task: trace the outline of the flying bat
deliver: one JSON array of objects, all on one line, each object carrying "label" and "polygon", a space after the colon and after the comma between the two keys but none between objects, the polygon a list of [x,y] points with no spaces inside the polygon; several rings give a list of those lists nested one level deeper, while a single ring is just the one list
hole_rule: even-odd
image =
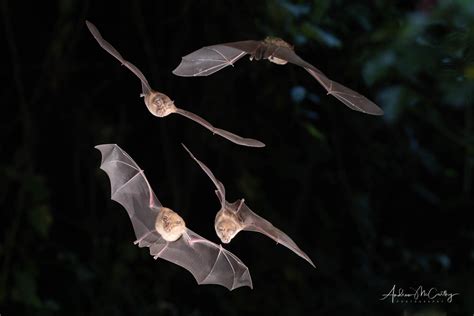
[{"label": "flying bat", "polygon": [[274,226],[268,221],[255,213],[246,205],[243,198],[238,200],[233,203],[229,203],[226,199],[225,194],[225,187],[214,175],[210,169],[202,162],[196,158],[184,144],[182,144],[185,149],[209,177],[217,188],[215,192],[221,204],[221,208],[216,215],[214,224],[216,233],[222,242],[228,244],[241,230],[256,232],[266,235],[278,243],[283,245],[308,262],[315,268],[314,264],[307,254],[303,252],[289,236]]},{"label": "flying bat", "polygon": [[230,132],[215,127],[210,123],[201,117],[188,111],[178,108],[168,96],[162,93],[153,90],[150,86],[147,80],[141,71],[133,64],[125,60],[115,48],[102,37],[95,25],[88,21],[85,22],[89,30],[102,48],[118,60],[126,67],[134,73],[141,80],[142,92],[140,97],[144,97],[144,101],[149,111],[154,115],[158,117],[164,117],[173,113],[179,114],[188,118],[205,127],[213,133],[225,138],[234,143],[245,146],[254,147],[264,147],[265,144],[257,140],[248,138],[244,138]]},{"label": "flying bat", "polygon": [[268,37],[263,40],[259,41],[252,40],[227,43],[204,47],[193,52],[183,57],[181,62],[176,69],[172,70],[174,74],[180,76],[208,76],[228,66],[233,64],[245,55],[250,54],[250,60],[268,59],[271,62],[280,65],[286,65],[288,62],[302,67],[308,72],[327,90],[327,94],[333,95],[335,97],[351,109],[368,114],[377,115],[383,115],[383,110],[370,100],[356,92],[336,82],[331,80],[317,68],[305,61],[296,54],[293,47],[282,39],[273,37]]},{"label": "flying bat", "polygon": [[242,261],[236,256],[222,247],[200,236],[187,228],[182,217],[169,208],[163,206],[155,195],[143,171],[127,153],[115,144],[105,144],[94,147],[101,152],[102,158],[100,168],[106,172],[110,180],[111,188],[111,199],[121,204],[126,210],[131,220],[137,240],[133,243],[141,247],[148,247],[151,255],[156,259],[162,258],[180,266],[191,272],[198,284],[216,284],[221,285],[231,290],[244,286],[252,287],[252,280],[248,269]]}]

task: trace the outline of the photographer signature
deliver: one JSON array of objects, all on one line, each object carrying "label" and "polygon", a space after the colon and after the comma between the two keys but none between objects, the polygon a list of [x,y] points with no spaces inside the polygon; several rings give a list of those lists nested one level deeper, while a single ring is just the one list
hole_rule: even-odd
[{"label": "photographer signature", "polygon": [[421,302],[419,301],[428,302],[443,302],[452,303],[453,297],[461,293],[451,293],[446,290],[439,290],[433,287],[428,289],[424,289],[421,285],[416,288],[410,287],[410,291],[406,291],[402,288],[397,288],[395,283],[390,291],[386,294],[382,294],[382,298],[380,300],[390,299],[392,303],[399,302]]}]

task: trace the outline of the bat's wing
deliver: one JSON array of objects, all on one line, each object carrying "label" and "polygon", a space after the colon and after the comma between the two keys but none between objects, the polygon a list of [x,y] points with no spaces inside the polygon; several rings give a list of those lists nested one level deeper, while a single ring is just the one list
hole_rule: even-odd
[{"label": "bat's wing", "polygon": [[211,123],[199,116],[191,112],[178,108],[177,107],[175,113],[179,114],[188,118],[203,126],[209,130],[213,133],[225,138],[230,141],[237,144],[245,146],[254,147],[264,147],[265,144],[257,140],[249,138],[244,138],[225,130],[214,127]]},{"label": "bat's wing", "polygon": [[111,185],[111,199],[121,204],[126,210],[131,220],[137,240],[139,240],[151,232],[155,230],[155,223],[161,204],[152,190],[143,172],[128,154],[116,144],[103,144],[94,147],[102,153],[102,159],[100,168],[106,172],[109,177]]},{"label": "bat's wing", "polygon": [[195,157],[187,147],[183,144],[182,145],[184,148],[189,154],[198,164],[202,169],[208,176],[212,181],[216,187],[217,189],[216,193],[223,207],[224,206],[226,205],[224,204],[226,200],[225,195],[225,188],[223,184],[217,179],[209,168],[202,162]]},{"label": "bat's wing", "polygon": [[101,47],[109,53],[135,74],[141,81],[142,85],[142,93],[146,95],[149,94],[152,90],[147,80],[143,74],[136,66],[129,62],[125,60],[117,50],[109,43],[104,39],[102,37],[95,25],[88,21],[85,22],[89,30],[92,34]]},{"label": "bat's wing", "polygon": [[347,106],[353,110],[359,111],[367,114],[378,115],[383,115],[383,110],[370,100],[358,93],[336,82],[331,80],[317,68],[303,60],[291,49],[284,47],[279,47],[274,51],[272,55],[278,58],[300,66],[310,73],[327,91],[327,92],[335,97]]},{"label": "bat's wing", "polygon": [[178,265],[191,272],[195,278],[198,284],[216,284],[221,285],[231,290],[239,287],[246,286],[252,287],[252,280],[248,269],[240,259],[233,254],[222,247],[202,237],[187,228],[185,232],[178,240],[171,242],[167,242],[156,232],[147,236],[137,243],[141,247],[150,247],[150,253],[155,259],[162,258]]},{"label": "bat's wing", "polygon": [[248,53],[252,54],[262,43],[259,41],[240,41],[242,42],[227,43],[204,47],[193,52],[183,57],[181,62],[176,69],[173,70],[173,74],[186,77],[191,76],[208,76],[224,68],[233,64]]},{"label": "bat's wing", "polygon": [[302,251],[290,237],[280,230],[272,225],[271,223],[258,215],[249,209],[245,203],[241,203],[238,201],[234,206],[237,204],[241,206],[237,213],[242,220],[243,218],[244,226],[243,230],[258,232],[263,234],[269,237],[278,243],[283,245],[304,259],[308,262],[314,267],[316,266],[314,264],[307,254]]}]

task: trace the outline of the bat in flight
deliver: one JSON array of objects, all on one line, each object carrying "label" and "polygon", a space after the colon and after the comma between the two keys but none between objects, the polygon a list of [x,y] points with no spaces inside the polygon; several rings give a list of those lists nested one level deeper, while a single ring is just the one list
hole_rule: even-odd
[{"label": "bat in flight", "polygon": [[137,240],[133,243],[141,247],[149,247],[150,254],[156,259],[162,258],[180,266],[191,272],[198,284],[216,284],[221,285],[231,290],[244,286],[252,287],[252,280],[248,269],[239,258],[222,247],[200,236],[187,228],[183,219],[177,213],[161,204],[155,195],[144,173],[129,155],[116,144],[105,144],[94,147],[101,152],[102,158],[100,168],[106,172],[110,180],[111,188],[111,199],[121,204],[126,210],[131,220]]},{"label": "bat in flight", "polygon": [[248,138],[244,138],[225,130],[216,128],[210,123],[201,117],[188,111],[178,108],[168,96],[162,93],[153,90],[150,86],[147,80],[141,71],[133,64],[125,60],[115,48],[102,37],[95,25],[88,21],[85,22],[89,30],[102,48],[108,52],[136,75],[140,79],[142,87],[142,92],[141,97],[144,97],[144,101],[149,111],[154,115],[158,117],[164,117],[173,113],[179,114],[192,120],[208,129],[213,133],[225,138],[234,143],[245,146],[254,147],[264,147],[265,144],[257,140]]},{"label": "bat in flight", "polygon": [[193,52],[183,57],[181,62],[176,69],[172,70],[174,74],[180,76],[208,76],[234,63],[244,56],[250,54],[250,60],[268,59],[269,61],[279,65],[284,65],[288,62],[302,67],[308,72],[327,90],[327,94],[333,95],[335,97],[351,109],[373,115],[383,115],[383,110],[370,100],[356,92],[336,82],[331,80],[317,68],[300,58],[295,52],[293,47],[282,39],[273,37],[268,37],[263,40],[259,41],[252,40],[227,43],[204,47]]},{"label": "bat in flight", "polygon": [[196,158],[184,144],[181,144],[185,149],[209,177],[217,188],[215,192],[221,204],[221,208],[216,215],[214,224],[216,233],[222,242],[228,244],[241,230],[256,232],[263,234],[272,239],[278,243],[283,245],[308,262],[315,268],[314,264],[307,254],[303,252],[289,236],[274,226],[268,221],[255,213],[245,204],[244,199],[240,199],[231,204],[226,200],[225,193],[225,187],[214,175],[210,169],[202,162]]}]

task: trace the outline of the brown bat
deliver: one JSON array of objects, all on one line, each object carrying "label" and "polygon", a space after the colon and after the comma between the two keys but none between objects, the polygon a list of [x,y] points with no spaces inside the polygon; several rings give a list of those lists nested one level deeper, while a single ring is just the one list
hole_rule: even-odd
[{"label": "brown bat", "polygon": [[221,204],[221,208],[215,218],[215,229],[216,233],[222,242],[226,244],[230,242],[241,230],[258,232],[269,237],[278,243],[283,245],[307,261],[315,268],[314,264],[307,254],[302,251],[290,237],[266,220],[255,213],[244,203],[244,199],[240,199],[230,204],[226,199],[224,186],[214,175],[208,167],[194,156],[184,144],[181,144],[189,154],[198,164],[213,182],[217,189],[215,192]]},{"label": "brown bat", "polygon": [[149,247],[150,253],[155,259],[162,258],[184,268],[192,273],[198,284],[216,284],[221,285],[231,290],[244,286],[252,287],[252,280],[248,269],[239,258],[222,247],[200,236],[187,228],[183,219],[174,211],[162,205],[155,195],[143,171],[127,153],[114,143],[95,146],[101,153],[102,159],[100,168],[106,172],[109,177],[111,186],[111,199],[121,204],[126,210],[131,220],[137,240],[133,243],[141,247]]},{"label": "brown bat", "polygon": [[220,44],[204,47],[193,52],[183,57],[181,62],[173,72],[177,76],[208,76],[228,66],[233,64],[245,55],[250,54],[250,60],[268,59],[271,62],[280,65],[284,65],[289,62],[302,67],[308,72],[326,89],[327,93],[334,96],[351,109],[368,114],[377,115],[383,115],[383,110],[370,100],[356,92],[336,82],[331,80],[317,68],[300,58],[295,52],[293,47],[282,39],[273,37],[268,37],[261,41],[250,40]]},{"label": "brown bat", "polygon": [[195,114],[177,107],[174,103],[167,95],[153,90],[150,86],[147,80],[141,71],[133,64],[125,60],[115,48],[103,38],[97,28],[90,22],[86,20],[86,24],[89,30],[102,48],[108,52],[136,75],[140,79],[142,87],[142,92],[141,97],[144,97],[144,101],[149,111],[154,115],[158,117],[164,117],[173,113],[179,114],[188,118],[194,121],[208,129],[213,133],[223,137],[234,143],[245,146],[254,147],[263,147],[266,145],[258,140],[247,138],[243,138],[237,135],[222,129],[216,128],[206,120]]}]

